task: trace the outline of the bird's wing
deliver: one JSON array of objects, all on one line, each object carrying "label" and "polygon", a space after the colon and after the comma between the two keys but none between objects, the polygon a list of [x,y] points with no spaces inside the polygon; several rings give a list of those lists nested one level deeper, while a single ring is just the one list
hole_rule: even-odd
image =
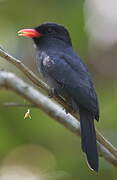
[{"label": "bird's wing", "polygon": [[83,62],[78,58],[80,57],[72,58],[68,55],[65,54],[67,53],[59,53],[57,54],[51,54],[50,56],[46,56],[43,60],[43,63],[44,71],[46,71],[48,75],[64,88],[63,89],[72,97],[80,104],[84,107],[96,114],[98,110],[97,96],[96,95],[91,78],[88,72],[86,67]]}]

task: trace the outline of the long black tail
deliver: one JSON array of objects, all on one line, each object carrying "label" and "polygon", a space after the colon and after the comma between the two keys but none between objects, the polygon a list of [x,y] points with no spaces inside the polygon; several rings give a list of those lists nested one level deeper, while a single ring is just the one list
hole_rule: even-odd
[{"label": "long black tail", "polygon": [[82,148],[83,152],[85,152],[87,157],[88,163],[91,168],[92,169],[97,172],[98,172],[99,163],[98,162],[98,156],[96,140],[96,135],[94,125],[94,118],[92,114],[88,111],[83,108],[80,108],[80,116],[81,132],[81,138]]}]

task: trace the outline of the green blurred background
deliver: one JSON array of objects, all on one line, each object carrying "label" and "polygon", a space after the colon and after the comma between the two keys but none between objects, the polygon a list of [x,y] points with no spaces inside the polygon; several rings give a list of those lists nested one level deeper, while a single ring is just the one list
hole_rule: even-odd
[{"label": "green blurred background", "polygon": [[[87,21],[87,17],[84,18],[85,11],[84,6],[85,1],[81,0],[19,0],[21,1],[13,0],[0,0],[0,44],[9,52],[16,57],[20,58],[29,68],[38,74],[35,65],[35,53],[32,41],[29,39],[18,37],[16,32],[21,29],[34,27],[46,21],[55,22],[63,24],[69,28],[73,43],[75,49],[88,65],[93,77],[100,101],[100,123],[95,123],[99,131],[113,144],[117,146],[116,134],[117,124],[116,118],[117,114],[116,110],[117,104],[117,87],[116,60],[116,53],[117,47],[116,43],[108,47],[100,47],[101,44],[95,45],[95,47],[90,44],[86,27]],[[41,111],[33,108],[31,110],[32,120],[23,118],[27,108],[10,108],[0,106],[0,163],[1,161],[0,169],[1,179],[23,180],[24,176],[29,176],[28,180],[45,179],[43,180],[49,179],[78,180],[90,179],[117,180],[117,169],[111,165],[102,158],[100,158],[100,169],[98,174],[88,169],[85,159],[80,146],[80,139],[45,114]],[[7,102],[27,103],[25,100],[12,92],[2,90],[0,93],[0,104]],[[15,67],[11,65],[1,58],[0,59],[0,69],[5,69],[15,73],[20,77],[29,82]]]}]

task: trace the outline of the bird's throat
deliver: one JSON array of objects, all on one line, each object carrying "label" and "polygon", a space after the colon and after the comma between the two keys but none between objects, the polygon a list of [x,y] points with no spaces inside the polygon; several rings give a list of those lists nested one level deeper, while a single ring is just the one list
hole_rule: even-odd
[{"label": "bird's throat", "polygon": [[62,49],[70,47],[70,45],[64,41],[63,40],[52,37],[48,37],[46,36],[44,37],[40,37],[39,39],[35,38],[33,39],[35,44],[36,44],[38,50],[39,49],[44,49],[42,50],[49,49],[61,49],[62,47]]}]

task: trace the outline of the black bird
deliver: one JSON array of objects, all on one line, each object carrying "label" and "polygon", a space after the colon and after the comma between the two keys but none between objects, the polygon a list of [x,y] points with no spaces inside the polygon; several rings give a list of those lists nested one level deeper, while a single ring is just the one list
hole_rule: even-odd
[{"label": "black bird", "polygon": [[86,154],[88,162],[90,168],[97,172],[99,167],[97,147],[96,140],[96,135],[94,125],[94,119],[99,120],[99,110],[98,101],[94,86],[92,80],[91,76],[88,71],[86,66],[79,56],[77,56],[72,47],[71,39],[67,29],[63,26],[59,24],[53,23],[44,23],[32,29],[24,29],[19,31],[18,34],[21,36],[31,37],[34,41],[37,51],[37,65],[38,69],[43,76],[44,80],[54,89],[54,93],[64,96],[72,107],[74,111],[78,111],[80,114],[81,136],[81,141],[82,149]]}]

